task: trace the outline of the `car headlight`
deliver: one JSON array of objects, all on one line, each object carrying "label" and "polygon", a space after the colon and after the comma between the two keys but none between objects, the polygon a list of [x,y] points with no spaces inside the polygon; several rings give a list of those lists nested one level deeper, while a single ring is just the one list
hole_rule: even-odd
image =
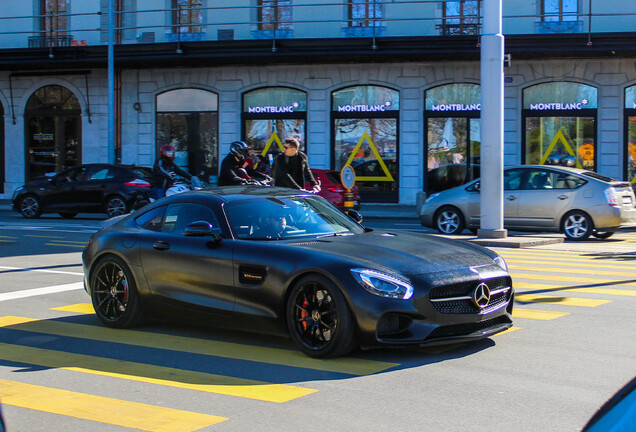
[{"label": "car headlight", "polygon": [[361,286],[371,293],[383,297],[407,300],[411,298],[413,294],[413,286],[407,279],[399,276],[386,274],[375,270],[367,269],[351,269],[351,273]]},{"label": "car headlight", "polygon": [[498,256],[494,258],[495,263],[501,267],[504,271],[508,271],[508,267],[506,262],[505,261],[501,256]]}]

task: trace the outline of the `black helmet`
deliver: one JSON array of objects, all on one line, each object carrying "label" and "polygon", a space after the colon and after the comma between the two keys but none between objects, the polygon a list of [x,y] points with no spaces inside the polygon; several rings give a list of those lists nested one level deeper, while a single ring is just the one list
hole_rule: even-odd
[{"label": "black helmet", "polygon": [[249,146],[243,141],[236,141],[230,144],[230,153],[234,156],[240,161],[244,161],[249,155]]}]

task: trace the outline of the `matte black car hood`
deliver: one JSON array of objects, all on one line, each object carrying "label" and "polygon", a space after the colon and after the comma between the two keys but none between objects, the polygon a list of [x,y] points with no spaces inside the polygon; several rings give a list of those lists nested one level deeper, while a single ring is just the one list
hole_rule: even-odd
[{"label": "matte black car hood", "polygon": [[291,242],[292,245],[305,246],[317,251],[320,250],[368,265],[376,268],[385,267],[406,275],[413,275],[458,269],[464,269],[469,266],[493,265],[494,253],[478,246],[466,242],[447,239],[431,235],[403,232],[395,232],[377,230],[357,235],[348,236],[328,237],[309,242]]}]

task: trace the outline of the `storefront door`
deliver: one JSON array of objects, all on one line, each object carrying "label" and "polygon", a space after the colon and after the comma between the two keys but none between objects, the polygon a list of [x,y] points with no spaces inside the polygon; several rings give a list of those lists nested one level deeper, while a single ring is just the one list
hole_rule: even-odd
[{"label": "storefront door", "polygon": [[43,176],[50,175],[81,163],[81,111],[79,103],[75,95],[69,90],[61,86],[54,85],[41,88],[30,97],[25,111],[26,145],[26,177],[27,181]]},{"label": "storefront door", "polygon": [[630,86],[625,91],[625,110],[624,110],[625,126],[624,166],[624,180],[631,182],[636,188],[636,86]]}]

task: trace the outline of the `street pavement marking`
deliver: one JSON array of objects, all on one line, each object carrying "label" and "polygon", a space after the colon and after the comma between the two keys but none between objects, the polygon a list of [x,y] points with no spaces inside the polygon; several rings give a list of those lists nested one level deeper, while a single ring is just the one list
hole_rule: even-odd
[{"label": "street pavement marking", "polygon": [[94,309],[92,303],[79,303],[71,305],[52,308],[50,309],[53,310],[76,313],[83,314],[94,314]]},{"label": "street pavement marking", "polygon": [[578,260],[570,259],[560,259],[546,258],[545,260],[537,258],[527,259],[505,258],[506,263],[525,264],[534,264],[536,269],[536,265],[547,266],[576,267],[584,267],[588,269],[598,268],[605,269],[615,269],[628,270],[633,269],[634,265],[633,263],[624,263],[623,265],[615,264],[610,264],[606,262],[602,262],[577,259]]},{"label": "street pavement marking", "polygon": [[24,237],[28,237],[43,238],[48,238],[55,239],[55,238],[59,239],[63,239],[66,237],[62,236],[55,236],[43,235],[39,235],[25,234]]},{"label": "street pavement marking", "polygon": [[504,331],[493,336],[491,337],[494,337],[510,333],[514,331],[516,331],[522,329],[521,327],[513,326]]},{"label": "street pavement marking", "polygon": [[512,318],[517,318],[539,320],[550,320],[558,318],[570,314],[565,312],[558,312],[538,310],[534,310],[518,308],[513,308]]},{"label": "street pavement marking", "polygon": [[30,318],[6,316],[0,318],[0,327],[10,327],[11,329],[70,337],[87,339],[191,353],[302,368],[355,375],[367,375],[377,373],[393,367],[399,366],[399,364],[348,357],[329,359],[315,359],[307,356],[299,351],[248,345],[210,340],[131,330],[113,329],[107,327],[68,323],[52,320],[41,320]]},{"label": "street pavement marking", "polygon": [[70,247],[83,248],[85,247],[85,243],[79,244],[75,244],[57,243],[45,243],[45,246],[63,246]]},{"label": "street pavement marking", "polygon": [[14,243],[17,241],[14,239],[10,239],[12,240],[6,239],[0,239],[0,242],[7,243]]},{"label": "street pavement marking", "polygon": [[[512,264],[507,266],[512,270],[538,271],[544,272],[553,270],[546,267],[557,267],[554,271],[562,273],[572,273],[581,275],[582,271],[581,269],[571,269],[558,264],[550,265],[542,264],[539,269],[538,266],[524,266]],[[617,271],[606,271],[588,267],[587,271],[585,271],[585,276],[593,275],[616,276],[633,278],[636,276],[636,272],[632,271],[621,272]]]},{"label": "street pavement marking", "polygon": [[318,390],[282,384],[278,384],[193,371],[93,356],[69,353],[60,351],[0,343],[0,359],[8,361],[110,377],[185,389],[278,403],[283,403],[317,392]]},{"label": "street pavement marking", "polygon": [[577,292],[589,294],[612,295],[621,296],[636,297],[636,290],[621,289],[601,288],[568,286],[528,283],[518,282],[514,284],[515,289],[525,289],[551,292],[558,291]]},{"label": "street pavement marking", "polygon": [[[625,282],[621,280],[603,278],[589,277],[589,275],[571,276],[557,275],[528,274],[524,273],[509,272],[513,279],[513,286],[516,286],[516,279],[543,280],[553,282],[557,282],[561,281],[566,282],[572,282],[588,284],[593,283],[597,285],[602,284],[610,285],[614,286],[618,285],[623,286],[636,286],[636,282]],[[636,279],[636,275],[634,275],[631,280]]]},{"label": "street pavement marking", "polygon": [[228,420],[228,418],[169,408],[70,391],[0,379],[0,397],[3,404],[61,415],[139,430],[158,432],[178,432],[195,431]]},{"label": "street pavement marking", "polygon": [[74,283],[38,288],[4,293],[0,293],[0,301],[12,300],[29,297],[49,294],[69,291],[83,289],[83,282],[78,282]]},{"label": "street pavement marking", "polygon": [[[0,266],[0,270],[6,270],[31,272],[37,272],[57,274],[73,275],[80,276],[84,276],[84,272],[74,272],[55,270],[42,269],[29,267],[20,267]],[[69,264],[69,266],[74,266],[74,264]]]},{"label": "street pavement marking", "polygon": [[520,302],[524,303],[528,302],[533,303],[550,303],[570,306],[593,307],[612,302],[609,300],[602,300],[579,298],[567,297],[553,296],[534,294],[523,294],[517,293],[515,296],[515,302]]}]

